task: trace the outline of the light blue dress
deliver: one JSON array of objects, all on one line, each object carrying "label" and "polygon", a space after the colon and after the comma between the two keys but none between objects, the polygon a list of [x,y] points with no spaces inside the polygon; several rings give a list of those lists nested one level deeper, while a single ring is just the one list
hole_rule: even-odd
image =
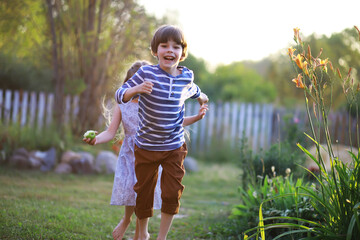
[{"label": "light blue dress", "polygon": [[[122,123],[124,130],[125,135],[123,141],[119,154],[115,172],[114,181],[111,199],[110,204],[113,205],[136,206],[136,194],[133,187],[136,182],[136,177],[134,168],[135,164],[134,149],[134,139],[138,125],[138,103],[131,101],[125,104],[119,104],[122,116]],[[154,199],[154,209],[161,209],[161,195],[160,180],[162,169],[159,165],[159,174],[155,190]]]}]

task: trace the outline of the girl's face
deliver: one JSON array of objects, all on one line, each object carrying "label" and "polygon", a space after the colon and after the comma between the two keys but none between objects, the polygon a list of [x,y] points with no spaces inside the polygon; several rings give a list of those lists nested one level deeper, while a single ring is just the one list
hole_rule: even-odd
[{"label": "girl's face", "polygon": [[159,64],[162,69],[170,74],[175,75],[177,75],[177,67],[182,57],[182,52],[183,50],[181,45],[172,40],[169,40],[165,43],[161,43],[158,45],[157,52],[154,54],[158,59]]}]

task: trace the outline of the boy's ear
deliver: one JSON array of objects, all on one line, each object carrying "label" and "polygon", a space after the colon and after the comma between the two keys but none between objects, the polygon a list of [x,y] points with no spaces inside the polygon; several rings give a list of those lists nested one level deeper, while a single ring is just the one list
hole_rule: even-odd
[{"label": "boy's ear", "polygon": [[182,57],[181,55],[180,61],[186,60],[185,59],[185,54],[186,56],[185,52],[182,52]]}]

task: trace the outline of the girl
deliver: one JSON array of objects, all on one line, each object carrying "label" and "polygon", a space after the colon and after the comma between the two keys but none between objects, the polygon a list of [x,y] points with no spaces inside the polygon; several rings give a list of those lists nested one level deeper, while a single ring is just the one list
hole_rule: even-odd
[{"label": "girl", "polygon": [[[134,169],[135,164],[134,149],[134,139],[138,123],[138,99],[136,98],[125,104],[120,104],[114,108],[111,121],[108,129],[102,132],[93,139],[87,138],[82,139],[88,144],[93,145],[107,142],[114,138],[121,122],[123,125],[125,136],[120,150],[115,172],[114,181],[111,199],[111,205],[125,205],[125,214],[113,231],[113,236],[114,240],[122,239],[128,226],[129,226],[134,209],[136,200],[136,194],[133,187],[136,182],[135,170]],[[208,109],[207,105],[202,105],[198,114],[190,117],[185,117],[183,125],[186,126],[196,122],[204,117]],[[161,209],[161,199],[160,178],[162,170],[162,167],[160,166],[154,197],[154,209]],[[135,61],[127,72],[124,83],[134,75],[141,66],[151,64],[146,61]],[[138,224],[137,222],[134,239],[138,239]]]}]

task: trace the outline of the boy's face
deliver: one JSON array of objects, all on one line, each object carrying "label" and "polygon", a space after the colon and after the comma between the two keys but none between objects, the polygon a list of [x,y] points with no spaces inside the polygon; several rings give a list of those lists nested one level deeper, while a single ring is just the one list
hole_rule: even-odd
[{"label": "boy's face", "polygon": [[159,64],[162,69],[170,73],[169,71],[177,70],[176,69],[182,57],[183,51],[183,49],[181,45],[172,40],[169,40],[165,43],[161,43],[158,45],[157,52],[154,54],[158,59]]}]

